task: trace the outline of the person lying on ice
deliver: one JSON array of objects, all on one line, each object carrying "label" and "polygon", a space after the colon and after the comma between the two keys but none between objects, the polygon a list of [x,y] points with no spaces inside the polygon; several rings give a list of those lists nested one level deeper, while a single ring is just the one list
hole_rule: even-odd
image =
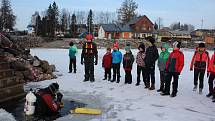
[{"label": "person lying on ice", "polygon": [[49,115],[57,113],[63,106],[62,100],[63,96],[59,91],[59,85],[57,83],[53,83],[51,84],[46,88],[37,90],[37,93],[36,91],[35,95],[37,98],[36,105],[35,114],[45,115]]},{"label": "person lying on ice", "polygon": [[[84,63],[85,67],[85,77],[84,82],[88,81],[93,82],[95,81],[94,74],[94,64],[97,65],[98,61],[98,54],[97,47],[96,43],[92,42],[93,40],[93,36],[91,34],[87,34],[89,35],[86,35],[86,40],[88,41],[84,43],[83,46],[81,57],[81,62],[82,66]],[[95,58],[95,62],[94,60]]]}]

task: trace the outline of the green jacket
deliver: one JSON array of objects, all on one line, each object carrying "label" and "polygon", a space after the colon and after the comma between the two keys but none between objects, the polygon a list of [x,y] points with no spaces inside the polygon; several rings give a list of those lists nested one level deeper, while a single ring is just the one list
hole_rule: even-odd
[{"label": "green jacket", "polygon": [[69,57],[73,59],[76,58],[77,49],[78,48],[74,45],[70,47],[69,50]]},{"label": "green jacket", "polygon": [[161,46],[167,50],[164,52],[163,51],[161,52],[159,57],[158,60],[158,66],[160,71],[165,71],[166,65],[166,63],[168,59],[170,54],[168,50],[169,49],[169,45],[166,43],[165,43]]}]

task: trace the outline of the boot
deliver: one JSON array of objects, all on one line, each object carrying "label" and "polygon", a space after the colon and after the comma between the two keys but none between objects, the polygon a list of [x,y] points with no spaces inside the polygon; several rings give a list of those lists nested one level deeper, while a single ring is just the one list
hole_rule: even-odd
[{"label": "boot", "polygon": [[111,82],[115,82],[116,80],[116,76],[114,75],[112,80],[111,81]]},{"label": "boot", "polygon": [[141,84],[137,83],[136,82],[136,86],[139,86]]},{"label": "boot", "polygon": [[195,85],[193,89],[193,91],[196,91],[197,89],[197,85]]},{"label": "boot", "polygon": [[162,96],[166,96],[170,95],[170,93],[164,92],[161,93]]},{"label": "boot", "polygon": [[215,103],[215,100],[211,101],[214,103]]},{"label": "boot", "polygon": [[165,86],[161,85],[159,90],[156,91],[159,92],[160,92],[164,91],[164,87]]},{"label": "boot", "polygon": [[204,89],[200,88],[199,89],[199,94],[202,94],[202,90]]},{"label": "boot", "polygon": [[108,81],[111,81],[111,78],[109,76]]},{"label": "boot", "polygon": [[145,89],[150,88],[150,83],[146,82],[145,83]]},{"label": "boot", "polygon": [[103,78],[103,80],[107,80],[107,78]]},{"label": "boot", "polygon": [[208,93],[206,96],[207,98],[208,96],[208,98],[212,96],[212,93]]},{"label": "boot", "polygon": [[75,68],[74,73],[76,73],[76,69]]},{"label": "boot", "polygon": [[175,93],[173,93],[169,96],[172,97],[176,97],[178,95]]},{"label": "boot", "polygon": [[155,90],[155,88],[154,84],[151,84],[151,88],[150,86],[149,90]]},{"label": "boot", "polygon": [[120,77],[117,77],[117,82],[115,83],[119,83],[120,81]]}]

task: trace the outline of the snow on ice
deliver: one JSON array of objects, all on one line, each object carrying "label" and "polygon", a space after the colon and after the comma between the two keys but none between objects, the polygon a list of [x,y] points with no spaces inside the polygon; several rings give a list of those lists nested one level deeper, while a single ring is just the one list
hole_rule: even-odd
[{"label": "snow on ice", "polygon": [[[96,108],[102,109],[103,113],[101,116],[94,116],[76,115],[72,114],[56,119],[59,121],[69,121],[67,120],[76,121],[80,120],[105,121],[215,121],[215,106],[210,99],[205,96],[208,92],[207,78],[205,77],[203,94],[201,95],[196,92],[192,92],[193,84],[193,72],[189,72],[189,66],[194,50],[183,50],[185,57],[185,65],[182,73],[179,80],[178,96],[174,98],[160,96],[160,94],[155,91],[150,91],[144,88],[143,81],[139,87],[135,87],[136,79],[136,63],[134,63],[132,72],[133,76],[133,81],[132,85],[124,85],[124,71],[121,65],[121,81],[119,84],[106,81],[102,81],[104,73],[103,69],[101,65],[101,60],[106,49],[99,49],[99,64],[95,68],[95,83],[83,82],[84,78],[84,67],[80,63],[80,58],[81,50],[79,50],[77,57],[77,74],[68,73],[68,67],[69,63],[68,50],[64,49],[32,49],[31,51],[32,55],[36,55],[42,59],[48,60],[51,64],[55,64],[58,71],[56,75],[61,75],[57,79],[40,82],[31,83],[25,86],[27,87],[30,85],[40,85],[40,87],[44,87],[48,85],[53,82],[58,82],[63,93],[65,99],[79,101],[83,103],[87,104],[87,107]],[[156,66],[156,89],[158,89],[160,84],[159,79],[159,71]],[[135,57],[138,50],[132,50]],[[124,50],[121,51],[124,53]]]}]

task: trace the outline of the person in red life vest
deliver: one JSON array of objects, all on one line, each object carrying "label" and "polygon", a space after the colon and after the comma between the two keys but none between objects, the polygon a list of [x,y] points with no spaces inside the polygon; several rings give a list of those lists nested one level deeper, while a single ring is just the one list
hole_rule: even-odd
[{"label": "person in red life vest", "polygon": [[59,85],[57,83],[53,83],[51,84],[46,88],[37,90],[37,92],[35,94],[37,98],[37,102],[35,112],[37,114],[47,115],[57,113],[63,106],[62,100],[63,96],[59,91]]},{"label": "person in red life vest", "polygon": [[125,49],[126,52],[123,57],[123,67],[125,71],[125,84],[132,84],[132,76],[131,72],[134,61],[134,57],[130,49],[130,46],[126,46]]},{"label": "person in red life vest", "polygon": [[96,43],[93,42],[93,36],[91,34],[87,34],[86,37],[87,42],[84,43],[83,46],[81,57],[81,62],[82,66],[84,63],[85,67],[85,77],[84,82],[88,81],[93,82],[95,81],[94,74],[94,64],[97,65],[98,61],[98,54],[97,47]]},{"label": "person in red life vest", "polygon": [[[194,67],[194,86],[193,91],[196,91],[197,89],[198,81],[198,77],[200,82],[199,87],[199,93],[202,94],[202,92],[204,81],[204,77],[206,69],[207,67],[207,73],[208,71],[210,59],[209,54],[206,50],[205,45],[204,43],[200,43],[198,47],[193,56],[190,67],[190,70],[193,71],[193,65]],[[208,76],[208,73],[207,74]]]},{"label": "person in red life vest", "polygon": [[108,81],[111,81],[111,71],[112,59],[111,48],[107,48],[107,52],[106,53],[103,57],[102,64],[103,69],[104,67],[105,72],[104,79],[102,80],[107,80],[108,78]]},{"label": "person in red life vest", "polygon": [[209,87],[209,94],[205,95],[208,97],[214,96],[213,97],[213,102],[215,102],[215,88],[213,84],[214,83],[215,75],[215,46],[214,48],[214,54],[213,54],[211,59],[209,63],[209,81],[208,79]]},{"label": "person in red life vest", "polygon": [[170,89],[172,77],[173,77],[173,89],[171,95],[171,97],[175,97],[177,95],[178,89],[177,91],[178,87],[178,82],[179,76],[184,66],[184,55],[180,50],[181,44],[182,43],[181,42],[177,42],[177,41],[173,43],[173,51],[170,55],[167,62],[166,63],[166,69],[167,75],[165,85],[165,89],[163,93],[162,91],[161,95],[165,96],[166,95],[170,95]]}]

